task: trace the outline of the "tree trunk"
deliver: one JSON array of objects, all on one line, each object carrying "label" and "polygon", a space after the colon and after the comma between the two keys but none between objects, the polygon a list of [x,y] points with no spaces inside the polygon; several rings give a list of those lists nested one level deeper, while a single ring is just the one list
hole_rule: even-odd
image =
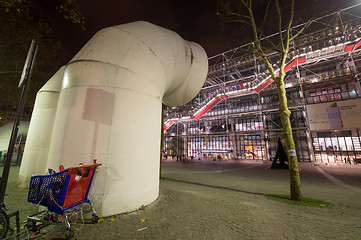
[{"label": "tree trunk", "polygon": [[289,118],[291,113],[288,109],[287,102],[286,92],[283,80],[284,73],[274,79],[277,85],[277,89],[278,93],[280,106],[279,111],[280,116],[283,129],[283,135],[285,139],[285,143],[288,157],[290,178],[290,184],[291,200],[295,200],[300,201],[302,200],[301,187],[298,168],[298,164],[292,132],[291,124]]}]

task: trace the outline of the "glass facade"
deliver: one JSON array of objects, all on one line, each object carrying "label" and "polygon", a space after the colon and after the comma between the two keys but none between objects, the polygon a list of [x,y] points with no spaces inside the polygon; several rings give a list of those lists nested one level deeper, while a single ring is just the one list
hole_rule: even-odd
[{"label": "glass facade", "polygon": [[361,158],[361,146],[360,141],[359,130],[354,131],[349,131],[327,132],[315,132],[313,135],[313,145],[315,152],[315,157],[317,162],[328,163],[352,163],[357,159]]}]

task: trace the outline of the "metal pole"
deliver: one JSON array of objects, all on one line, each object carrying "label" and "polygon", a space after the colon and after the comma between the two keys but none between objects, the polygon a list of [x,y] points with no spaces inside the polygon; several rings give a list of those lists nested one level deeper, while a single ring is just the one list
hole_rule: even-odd
[{"label": "metal pole", "polygon": [[178,133],[179,135],[179,128],[178,130],[179,123],[175,123],[177,124],[177,130],[176,128],[177,132],[177,136],[176,134],[177,138],[177,162],[179,158],[179,138]]},{"label": "metal pole", "polygon": [[160,157],[159,174],[160,179],[162,176],[161,177],[162,163],[163,152],[164,140],[164,110],[165,106],[166,105],[162,104],[162,108],[161,123],[161,131],[160,136],[161,134],[160,141]]},{"label": "metal pole", "polygon": [[37,51],[37,46],[35,46],[32,53],[32,56],[29,67],[29,71],[26,77],[25,78],[24,83],[22,86],[22,90],[18,107],[17,112],[14,123],[10,140],[3,172],[0,185],[0,211],[1,211],[4,204],[4,200],[6,188],[8,180],[11,163],[12,157],[17,135],[20,122],[25,104],[26,96],[29,86],[33,67]]}]

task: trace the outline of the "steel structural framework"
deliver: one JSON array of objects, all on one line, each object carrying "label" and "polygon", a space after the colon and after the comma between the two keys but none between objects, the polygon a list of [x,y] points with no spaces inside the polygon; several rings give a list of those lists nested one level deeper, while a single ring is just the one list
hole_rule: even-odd
[{"label": "steel structural framework", "polygon": [[[172,136],[182,136],[183,155],[193,155],[186,149],[191,137],[200,137],[204,135],[207,141],[220,132],[213,132],[210,126],[207,130],[207,122],[223,119],[226,133],[233,136],[228,138],[232,144],[233,157],[236,156],[237,135],[259,133],[261,139],[265,139],[266,144],[263,148],[265,153],[261,156],[268,158],[271,153],[266,139],[270,139],[273,132],[282,130],[274,116],[278,109],[276,87],[268,71],[260,58],[248,51],[252,47],[251,43],[230,50],[209,58],[209,70],[206,82],[198,96],[186,105],[176,108],[166,108],[164,117],[165,121],[164,127],[166,139]],[[288,94],[290,108],[293,113],[291,121],[297,121],[301,116],[303,124],[294,124],[294,128],[306,133],[304,137],[307,141],[307,155],[311,156],[306,160],[314,161],[314,148],[307,118],[306,105],[320,102],[315,100],[312,89],[319,88],[328,85],[340,86],[341,83],[355,82],[355,95],[347,98],[360,97],[359,73],[361,46],[361,3],[317,19],[313,20],[303,33],[293,41],[285,69],[286,74],[285,83]],[[248,118],[262,122],[263,126],[257,129],[237,129],[237,118]],[[247,109],[236,111],[238,101],[251,101]],[[267,54],[275,65],[280,60],[280,56],[273,51]],[[302,28],[302,24],[292,28],[291,34],[295,34]],[[270,129],[266,127],[265,121],[272,121],[274,126]],[[196,131],[189,130],[192,125],[199,127]],[[204,143],[203,152],[207,150],[209,143]],[[328,101],[345,99],[345,97],[333,98]],[[271,40],[279,35],[275,34],[267,37]],[[291,92],[296,92],[298,97],[291,96]],[[178,149],[180,140],[176,137]],[[237,140],[245,141],[244,137]]]}]

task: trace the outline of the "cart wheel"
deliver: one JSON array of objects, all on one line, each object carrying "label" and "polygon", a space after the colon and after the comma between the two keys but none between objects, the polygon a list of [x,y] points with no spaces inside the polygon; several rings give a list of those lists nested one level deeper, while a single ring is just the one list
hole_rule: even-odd
[{"label": "cart wheel", "polygon": [[99,219],[99,218],[97,215],[93,215],[92,218],[92,222],[93,224],[98,223]]},{"label": "cart wheel", "polygon": [[37,226],[37,222],[32,220],[28,220],[26,226],[28,229],[28,230],[36,232],[38,230],[36,224]]},{"label": "cart wheel", "polygon": [[6,237],[7,233],[9,229],[9,218],[7,214],[2,210],[0,216],[0,237],[1,239]]},{"label": "cart wheel", "polygon": [[69,230],[66,230],[65,235],[66,239],[72,239],[74,237],[74,233],[71,229],[67,229]]}]

